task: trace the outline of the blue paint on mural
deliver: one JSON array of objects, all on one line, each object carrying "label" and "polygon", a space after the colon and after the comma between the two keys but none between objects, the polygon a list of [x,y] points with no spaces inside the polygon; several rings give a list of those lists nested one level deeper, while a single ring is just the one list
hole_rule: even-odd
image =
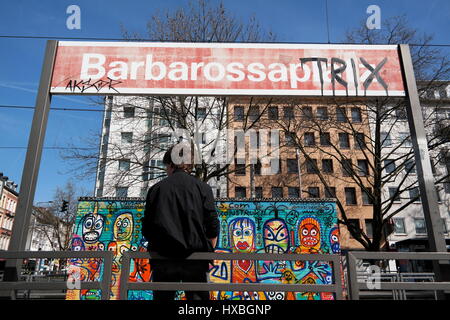
[{"label": "blue paint on mural", "polygon": [[[218,218],[220,222],[220,233],[215,252],[252,253],[312,253],[331,254],[340,252],[335,202],[279,200],[281,201],[243,201],[228,199],[216,202]],[[118,299],[122,254],[126,251],[146,251],[146,242],[141,233],[141,219],[144,214],[144,202],[140,200],[133,201],[113,200],[107,198],[79,202],[78,211],[72,243],[72,250],[108,250],[114,253],[111,299]],[[313,261],[257,261],[240,260],[236,261],[215,261],[210,270],[210,281],[223,283],[238,282],[328,284],[332,283],[332,268],[329,262]],[[256,299],[290,300],[299,299],[332,299],[333,295],[328,293],[258,292],[211,292],[211,299],[251,300]],[[74,259],[70,263],[81,270],[81,279],[98,280],[102,272],[102,264],[100,259]],[[129,282],[146,282],[151,280],[151,269],[147,259],[134,259],[131,264]],[[99,290],[69,290],[66,299],[100,299]],[[132,300],[152,300],[152,291],[130,291],[128,297]],[[178,296],[183,299],[181,291]]]}]

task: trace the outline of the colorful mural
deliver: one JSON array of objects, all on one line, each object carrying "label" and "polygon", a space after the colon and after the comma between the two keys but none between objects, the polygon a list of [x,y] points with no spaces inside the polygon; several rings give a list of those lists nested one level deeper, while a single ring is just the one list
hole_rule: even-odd
[{"label": "colorful mural", "polygon": [[[336,210],[334,202],[314,200],[301,200],[287,199],[254,201],[235,199],[221,199],[216,201],[218,218],[220,222],[220,233],[215,252],[250,253],[314,253],[331,254],[340,252]],[[140,233],[141,225],[140,219],[144,216],[144,201],[129,199],[87,199],[80,199],[72,243],[72,250],[91,250],[98,251],[109,250],[114,253],[111,294],[111,299],[118,299],[122,254],[126,251],[146,251],[146,241]],[[223,261],[215,260],[210,270],[210,281],[221,283],[285,283],[328,284],[332,283],[332,268],[329,262],[313,261],[253,261],[245,260]],[[216,292],[210,292],[212,300],[314,300],[333,299],[333,295],[328,293],[264,292]],[[79,268],[81,280],[98,280],[102,273],[102,264],[100,259],[73,259],[70,264]],[[131,264],[129,281],[146,282],[151,280],[151,270],[148,259],[134,259]],[[70,300],[93,300],[101,298],[99,290],[69,290],[66,298]],[[130,291],[128,298],[132,300],[152,300],[152,291]],[[178,299],[184,299],[184,293],[178,292]]]}]

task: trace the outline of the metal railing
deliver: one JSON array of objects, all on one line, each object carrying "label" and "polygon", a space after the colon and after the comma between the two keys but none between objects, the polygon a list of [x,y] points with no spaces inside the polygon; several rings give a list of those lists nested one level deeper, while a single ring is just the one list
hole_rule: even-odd
[{"label": "metal railing", "polygon": [[[404,252],[347,252],[347,266],[348,264],[347,274],[349,298],[352,300],[360,300],[361,289],[368,290],[367,281],[362,282],[358,281],[357,260],[365,259],[370,260],[430,260],[440,261],[446,263],[450,260],[450,253],[446,253],[412,252],[410,253]],[[399,273],[394,280],[392,277],[389,282],[381,281],[381,275],[376,288],[372,286],[370,290],[384,290],[393,291],[393,298],[406,298],[406,290],[417,291],[435,291],[450,290],[450,282],[434,282],[434,277],[430,278],[430,274],[426,274],[426,277],[418,279],[411,278],[411,274],[403,274]],[[415,280],[420,280],[420,282],[416,282]],[[428,282],[421,281],[428,280]]]},{"label": "metal railing", "polygon": [[[72,259],[76,258],[80,259],[89,258],[98,258],[103,259],[103,272],[101,281],[80,281],[80,289],[101,289],[101,300],[108,300],[110,296],[110,287],[112,276],[112,269],[113,253],[109,251],[28,251],[14,252],[6,251],[4,252],[0,252],[0,259]],[[2,281],[0,284],[0,291],[9,291],[11,299],[16,299],[16,290],[67,290],[68,286],[66,281],[41,282],[19,281]]]},{"label": "metal railing", "polygon": [[169,290],[194,291],[225,291],[278,292],[330,292],[334,293],[337,300],[342,300],[343,290],[341,280],[340,255],[310,254],[275,254],[251,253],[247,254],[231,253],[195,253],[188,257],[189,260],[242,260],[265,261],[326,261],[332,263],[333,275],[333,284],[278,284],[256,283],[220,283],[168,282],[129,282],[130,268],[131,259],[166,259],[154,253],[142,252],[132,252],[128,251],[123,253],[122,260],[122,268],[120,282],[120,300],[128,300],[128,290],[160,290],[165,291]]}]

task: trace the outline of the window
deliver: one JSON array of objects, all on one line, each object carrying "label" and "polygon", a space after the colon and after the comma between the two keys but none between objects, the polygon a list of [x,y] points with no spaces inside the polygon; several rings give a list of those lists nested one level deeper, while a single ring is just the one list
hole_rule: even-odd
[{"label": "window", "polygon": [[322,159],[322,171],[325,173],[333,173],[333,163],[332,159]]},{"label": "window", "polygon": [[347,187],[343,190],[345,190],[346,202],[347,205],[357,205],[356,192],[355,188],[351,188]]},{"label": "window", "polygon": [[330,133],[326,132],[322,133],[320,133],[320,144],[323,146],[331,146],[331,142]]},{"label": "window", "polygon": [[399,137],[399,143],[400,143],[402,147],[411,147],[412,145],[411,138],[408,132],[400,132],[398,133]]},{"label": "window", "polygon": [[220,198],[221,197],[220,194],[220,188],[217,188],[216,191],[216,198]]},{"label": "window", "polygon": [[400,106],[395,110],[396,118],[399,120],[407,120],[407,116],[406,107],[404,106]]},{"label": "window", "polygon": [[416,234],[426,234],[427,232],[425,221],[425,219],[421,218],[416,218],[414,219],[415,223],[415,228]]},{"label": "window", "polygon": [[336,117],[338,122],[345,122],[347,121],[346,108],[342,107],[337,107],[336,112]]},{"label": "window", "polygon": [[447,223],[446,222],[446,218],[442,218],[442,222],[443,228],[444,233],[448,233]]},{"label": "window", "polygon": [[304,140],[305,146],[314,146],[315,144],[315,137],[314,132],[306,132],[304,136]]},{"label": "window", "polygon": [[235,197],[238,198],[246,198],[246,188],[244,187],[235,187]]},{"label": "window", "polygon": [[417,197],[417,199],[413,201],[416,202],[421,202],[420,193],[418,186],[413,188],[409,190],[409,195],[411,200]]},{"label": "window", "polygon": [[341,164],[342,166],[342,173],[344,177],[348,177],[352,176],[353,172],[353,168],[352,161],[351,159],[343,159]]},{"label": "window", "polygon": [[356,133],[355,136],[355,149],[364,149],[368,146],[366,146],[365,137],[364,133]]},{"label": "window", "polygon": [[320,120],[328,120],[328,111],[327,107],[318,107],[317,110],[317,118]]},{"label": "window", "polygon": [[287,159],[287,173],[298,173],[298,163],[297,159]]},{"label": "window", "polygon": [[409,160],[405,161],[405,170],[406,174],[410,173],[411,174],[416,174],[416,169],[415,164],[413,160]]},{"label": "window", "polygon": [[396,167],[395,161],[391,159],[386,159],[388,160],[384,160],[384,165],[386,173],[390,174],[391,173],[395,171]]},{"label": "window", "polygon": [[245,159],[235,159],[235,175],[246,175],[246,170]]},{"label": "window", "polygon": [[279,118],[279,116],[278,107],[274,106],[272,106],[268,108],[268,116],[269,120],[278,120]]},{"label": "window", "polygon": [[286,120],[290,120],[294,119],[294,111],[293,107],[285,107],[283,108],[284,114],[284,119]]},{"label": "window", "polygon": [[297,187],[288,187],[288,197],[291,198],[299,198],[299,188]]},{"label": "window", "polygon": [[128,187],[116,187],[116,197],[127,197],[128,195]]},{"label": "window", "polygon": [[302,110],[302,118],[306,120],[312,120],[313,118],[313,116],[312,107],[308,106],[303,106],[301,110]]},{"label": "window", "polygon": [[436,194],[438,202],[441,202],[442,200],[440,195],[440,191],[438,187],[437,186],[435,187],[436,193]]},{"label": "window", "polygon": [[364,205],[372,205],[373,203],[371,196],[372,194],[372,189],[368,187],[364,188],[366,189],[362,188],[361,187],[362,201]]},{"label": "window", "polygon": [[133,133],[131,132],[122,132],[121,135],[121,142],[124,144],[128,144],[132,143]]},{"label": "window", "polygon": [[263,188],[261,187],[255,187],[255,198],[263,198]]},{"label": "window", "polygon": [[400,196],[400,194],[396,194],[398,190],[398,188],[396,187],[389,187],[388,189],[389,193],[389,197],[391,200],[392,198],[394,202],[399,202],[401,201]]},{"label": "window", "polygon": [[286,146],[295,146],[295,137],[296,137],[294,132],[286,132],[285,135]]},{"label": "window", "polygon": [[317,173],[317,160],[315,159],[308,159],[306,162],[306,172],[309,173]]},{"label": "window", "polygon": [[358,175],[361,176],[368,176],[369,174],[369,168],[368,161],[366,160],[357,160],[358,171]]},{"label": "window", "polygon": [[241,106],[235,106],[234,109],[234,120],[237,121],[243,121],[244,119],[244,108]]},{"label": "window", "polygon": [[325,198],[336,198],[336,188],[334,187],[330,187],[326,188],[325,186]]},{"label": "window", "polygon": [[365,219],[366,235],[370,238],[372,239],[373,237],[373,220],[369,219]]},{"label": "window", "polygon": [[260,113],[259,108],[259,106],[251,106],[249,109],[249,120],[252,121],[256,121],[259,117]]},{"label": "window", "polygon": [[357,123],[362,122],[361,112],[360,108],[354,107],[355,108],[351,108],[352,122]]},{"label": "window", "polygon": [[124,107],[124,112],[123,114],[124,118],[133,118],[135,114],[135,108],[133,107]]},{"label": "window", "polygon": [[261,175],[262,164],[259,159],[258,159],[255,165],[254,166],[254,174],[257,175]]},{"label": "window", "polygon": [[126,171],[130,170],[130,160],[126,159],[122,159],[124,160],[119,160],[119,170],[122,171]]},{"label": "window", "polygon": [[387,132],[381,132],[380,138],[380,142],[383,148],[384,147],[390,147],[392,144],[392,140],[389,133]]},{"label": "window", "polygon": [[350,148],[349,135],[348,133],[339,133],[339,142],[340,148],[344,149],[348,149]]},{"label": "window", "polygon": [[283,188],[281,187],[272,187],[271,192],[272,190],[272,198],[282,198],[283,196]]},{"label": "window", "polygon": [[393,219],[394,225],[394,233],[397,234],[406,234],[406,231],[404,218],[395,218]]},{"label": "window", "polygon": [[450,182],[447,182],[443,183],[444,190],[446,194],[450,194]]},{"label": "window", "polygon": [[319,187],[308,187],[308,192],[309,198],[319,198],[320,196],[320,192]]},{"label": "window", "polygon": [[152,179],[164,177],[166,175],[165,170],[164,171],[165,166],[162,161],[163,160],[151,160],[150,163],[150,167],[149,171],[150,171],[149,179],[152,180]]},{"label": "window", "polygon": [[349,229],[354,231],[354,233],[359,234],[360,232],[360,223],[359,219],[349,219],[348,222],[348,227]]},{"label": "window", "polygon": [[198,108],[197,111],[197,119],[205,119],[206,117],[206,108]]}]

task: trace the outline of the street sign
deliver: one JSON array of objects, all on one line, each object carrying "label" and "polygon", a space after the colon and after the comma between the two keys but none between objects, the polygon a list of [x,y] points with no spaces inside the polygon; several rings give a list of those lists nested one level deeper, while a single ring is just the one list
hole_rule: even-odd
[{"label": "street sign", "polygon": [[248,95],[271,96],[405,96],[405,92],[397,45],[329,45],[307,44],[288,44],[198,43],[104,42],[84,42],[62,41],[58,43],[50,93],[55,94],[163,95]]}]

